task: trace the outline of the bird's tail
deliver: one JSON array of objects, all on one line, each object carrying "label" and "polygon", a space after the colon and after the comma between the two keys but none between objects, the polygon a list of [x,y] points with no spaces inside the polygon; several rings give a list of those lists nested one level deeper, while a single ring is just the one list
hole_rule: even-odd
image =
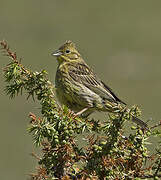
[{"label": "bird's tail", "polygon": [[132,121],[138,125],[142,128],[146,130],[148,130],[148,126],[147,123],[143,122],[143,121],[136,117],[132,116]]},{"label": "bird's tail", "polygon": [[115,104],[113,103],[108,103],[110,102],[106,103],[106,108],[108,108],[109,113],[110,111],[113,112],[117,113],[121,111],[122,112],[126,112],[131,116],[133,117],[131,118],[133,122],[142,128],[142,129],[147,130],[149,129],[147,123],[146,123],[140,119],[134,116],[130,113],[130,108],[129,110],[126,106],[122,106],[122,104],[116,104],[116,106],[112,106]]}]

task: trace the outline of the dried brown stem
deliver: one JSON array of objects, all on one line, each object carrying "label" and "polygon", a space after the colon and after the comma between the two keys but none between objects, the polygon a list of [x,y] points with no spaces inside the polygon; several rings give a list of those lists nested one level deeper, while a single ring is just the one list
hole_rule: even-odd
[{"label": "dried brown stem", "polygon": [[150,129],[153,129],[158,127],[161,126],[161,119],[160,122],[151,127]]},{"label": "dried brown stem", "polygon": [[0,41],[0,44],[2,48],[1,48],[3,52],[4,52],[6,56],[8,56],[16,63],[21,67],[23,71],[29,75],[30,75],[30,72],[24,68],[24,66],[20,63],[21,61],[21,59],[18,60],[16,53],[17,52],[12,52],[9,47],[8,43],[4,40],[2,41]]}]

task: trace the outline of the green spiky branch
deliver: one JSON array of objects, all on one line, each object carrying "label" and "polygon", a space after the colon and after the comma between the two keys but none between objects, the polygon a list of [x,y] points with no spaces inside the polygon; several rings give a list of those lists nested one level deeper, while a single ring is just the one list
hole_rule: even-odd
[{"label": "green spiky branch", "polygon": [[54,92],[54,87],[47,77],[47,72],[43,70],[39,72],[34,72],[24,67],[18,59],[16,53],[12,52],[5,41],[1,41],[2,52],[11,58],[10,62],[4,69],[4,76],[6,83],[5,92],[12,98],[20,94],[26,94],[28,99],[30,97],[39,101],[41,109],[41,117],[37,117],[33,112],[29,114],[31,120],[29,124],[28,132],[33,136],[34,143],[41,148],[42,153],[42,157],[37,157],[39,166],[36,173],[31,175],[31,179],[35,180],[68,179],[110,179],[134,179],[157,178],[161,177],[161,154],[160,145],[158,142],[158,148],[153,156],[150,153],[146,146],[149,140],[149,137],[155,136],[160,137],[161,133],[160,129],[161,123],[156,124],[148,131],[144,132],[138,127],[132,127],[132,133],[125,137],[123,135],[124,131],[123,129],[125,122],[130,120],[130,115],[131,113],[136,116],[140,116],[140,110],[134,105],[128,113],[123,111],[118,114],[110,114],[108,119],[103,122],[99,120],[91,119],[84,119],[73,116],[73,114],[66,106],[60,107],[57,103]]}]

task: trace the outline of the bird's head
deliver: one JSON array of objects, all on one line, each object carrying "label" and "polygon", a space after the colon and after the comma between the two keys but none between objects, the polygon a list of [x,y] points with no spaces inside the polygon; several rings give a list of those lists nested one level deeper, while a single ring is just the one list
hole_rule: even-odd
[{"label": "bird's head", "polygon": [[70,41],[67,41],[57,50],[53,53],[51,54],[54,56],[56,56],[59,63],[60,64],[64,62],[69,62],[77,60],[79,60],[81,56],[75,46],[73,42],[69,40]]}]

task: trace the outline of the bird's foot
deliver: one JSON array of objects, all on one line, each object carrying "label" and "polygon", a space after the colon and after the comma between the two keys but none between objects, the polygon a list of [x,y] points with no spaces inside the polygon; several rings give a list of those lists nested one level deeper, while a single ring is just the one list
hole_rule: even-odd
[{"label": "bird's foot", "polygon": [[76,113],[73,111],[70,112],[71,116],[74,118],[75,118],[81,115],[86,111],[89,109],[87,108],[85,108],[80,111]]},{"label": "bird's foot", "polygon": [[83,109],[75,114],[76,116],[80,116],[81,115],[86,111],[89,109],[87,107]]},{"label": "bird's foot", "polygon": [[74,111],[70,110],[70,117],[71,117],[75,118],[76,117],[76,113]]}]

